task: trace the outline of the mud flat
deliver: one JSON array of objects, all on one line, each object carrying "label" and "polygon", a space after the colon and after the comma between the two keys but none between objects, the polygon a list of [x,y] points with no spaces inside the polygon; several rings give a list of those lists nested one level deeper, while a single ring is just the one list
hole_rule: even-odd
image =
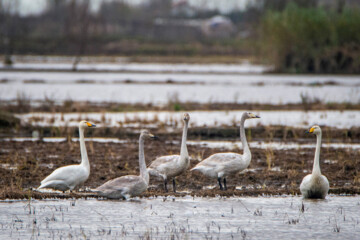
[{"label": "mud flat", "polygon": [[[0,151],[0,172],[2,176],[0,180],[0,199],[22,199],[31,197],[39,199],[56,197],[69,198],[95,197],[90,190],[113,178],[130,174],[138,174],[138,145],[136,137],[125,140],[100,141],[90,140],[86,142],[91,166],[91,174],[85,185],[81,187],[80,194],[69,195],[55,192],[44,193],[28,190],[39,186],[40,181],[58,167],[71,164],[76,164],[80,162],[79,141],[63,141],[66,139],[53,139],[53,141],[29,141],[25,139],[18,141],[11,140],[1,141],[2,147]],[[311,171],[314,153],[314,146],[301,144],[296,147],[268,147],[264,145],[252,143],[252,161],[249,168],[242,173],[229,177],[228,182],[229,190],[219,192],[216,180],[206,178],[200,174],[187,171],[184,175],[177,177],[178,191],[177,196],[191,195],[196,196],[255,196],[264,195],[299,194],[299,185],[303,177]],[[339,145],[333,144],[324,144],[321,154],[321,165],[322,171],[329,179],[331,188],[329,193],[340,194],[360,194],[360,151],[356,144]],[[229,145],[223,144],[210,146],[202,142],[193,141],[188,147],[191,158],[191,168],[201,160],[214,153],[228,150],[242,152],[237,144]],[[158,156],[169,154],[177,154],[179,150],[179,140],[163,139],[159,141],[147,141],[145,148],[146,159],[147,165]],[[162,190],[162,181],[151,178],[149,190],[142,195],[146,197],[172,195]]]}]

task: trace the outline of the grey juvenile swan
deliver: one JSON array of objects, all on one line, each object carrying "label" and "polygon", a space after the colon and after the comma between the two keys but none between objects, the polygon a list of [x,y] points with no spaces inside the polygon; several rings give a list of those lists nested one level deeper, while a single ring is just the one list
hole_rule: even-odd
[{"label": "grey juvenile swan", "polygon": [[173,178],[173,191],[176,192],[176,188],[175,177],[181,174],[187,170],[190,164],[188,152],[186,144],[187,139],[187,135],[188,125],[190,119],[190,115],[186,112],[183,119],[184,123],[182,138],[181,146],[180,155],[172,155],[162,156],[155,159],[148,168],[149,174],[153,176],[160,177],[164,180],[164,191],[168,192],[167,186],[167,182],[169,178]]},{"label": "grey juvenile swan", "polygon": [[321,174],[320,165],[319,161],[321,144],[322,132],[320,126],[315,125],[306,132],[316,134],[317,141],[314,160],[312,174],[309,174],[303,178],[302,182],[300,186],[300,190],[304,198],[317,198],[324,199],[328,192],[329,188],[329,184],[328,180],[325,176]]},{"label": "grey juvenile swan", "polygon": [[42,179],[41,184],[37,189],[46,188],[50,188],[61,191],[72,190],[78,185],[82,184],[88,179],[90,172],[90,166],[87,154],[84,137],[84,129],[90,127],[88,128],[96,127],[96,125],[86,121],[81,121],[79,124],[80,146],[81,156],[81,165],[70,165],[59,168],[55,170],[48,176],[43,180]]},{"label": "grey juvenile swan", "polygon": [[[207,176],[213,178],[217,178],[221,190],[227,190],[226,182],[226,178],[228,175],[243,171],[245,169],[249,166],[251,159],[251,154],[246,138],[244,126],[245,120],[255,118],[261,118],[253,113],[245,112],[242,115],[240,123],[240,137],[242,142],[243,148],[243,155],[236,153],[230,152],[213,154],[196,165],[191,171],[198,171]],[[224,189],[220,182],[223,177]]]},{"label": "grey juvenile swan", "polygon": [[128,175],[116,178],[117,179],[110,180],[105,183],[94,190],[96,192],[101,196],[111,199],[117,199],[121,198],[126,199],[139,195],[145,191],[146,191],[149,183],[149,175],[146,167],[144,151],[144,142],[145,138],[155,138],[155,136],[150,133],[146,130],[142,130],[139,139],[139,157],[140,175],[138,176],[132,175]]}]

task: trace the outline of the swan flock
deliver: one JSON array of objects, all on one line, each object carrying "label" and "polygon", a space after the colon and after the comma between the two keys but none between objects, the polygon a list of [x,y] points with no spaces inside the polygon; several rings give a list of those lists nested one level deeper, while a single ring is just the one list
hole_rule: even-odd
[{"label": "swan flock", "polygon": [[[164,192],[168,191],[168,180],[172,180],[172,187],[174,192],[176,192],[176,177],[185,173],[188,169],[190,165],[190,159],[187,147],[188,127],[189,127],[190,115],[186,113],[182,117],[183,123],[183,129],[179,155],[168,155],[158,157],[152,161],[148,167],[146,166],[144,148],[145,140],[158,138],[146,130],[141,130],[139,138],[139,175],[128,175],[119,177],[106,182],[92,191],[103,197],[111,199],[127,199],[141,194],[147,190],[149,186],[150,176],[163,180]],[[190,171],[207,177],[216,179],[219,185],[220,190],[227,190],[227,177],[232,176],[248,168],[251,162],[251,152],[246,138],[245,129],[245,121],[249,119],[256,119],[261,117],[249,112],[244,112],[241,117],[240,124],[240,138],[243,150],[242,154],[235,152],[230,152],[216,153],[209,156],[193,167]],[[71,191],[85,183],[90,175],[90,164],[87,153],[85,144],[84,133],[85,129],[97,127],[92,123],[84,120],[79,123],[79,132],[81,160],[81,164],[64,166],[56,169],[52,173],[42,180],[38,189],[47,188],[63,191]],[[314,125],[309,129],[308,133],[316,135],[316,146],[314,159],[312,173],[304,177],[300,185],[300,192],[304,198],[315,198],[324,199],[329,191],[329,181],[325,176],[321,174],[320,165],[320,155],[322,132],[320,126]]]}]

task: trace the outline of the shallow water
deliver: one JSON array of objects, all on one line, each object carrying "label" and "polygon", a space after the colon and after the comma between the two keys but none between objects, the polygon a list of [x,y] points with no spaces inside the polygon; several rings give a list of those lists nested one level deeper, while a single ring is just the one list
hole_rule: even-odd
[{"label": "shallow water", "polygon": [[[248,143],[251,148],[269,149],[278,150],[302,149],[315,148],[316,146],[316,142],[311,143],[307,144],[300,144],[296,142],[275,142],[256,141]],[[188,140],[187,145],[204,146],[208,148],[225,148],[231,150],[242,148],[242,144],[240,140],[238,141],[202,141]],[[360,144],[344,143],[322,143],[323,148],[345,149],[352,150],[356,150],[360,149]],[[107,138],[95,137],[93,138],[85,138],[85,142],[111,143],[127,144],[130,140],[115,138]],[[34,142],[39,140],[38,138],[24,137],[15,137],[11,138],[0,138],[0,141],[8,141],[23,142],[30,141]],[[45,137],[40,141],[47,142],[64,142],[68,140],[63,137]],[[166,144],[176,144],[180,145],[180,141],[166,141]],[[75,142],[79,141],[79,138],[74,137],[70,140]]]},{"label": "shallow water", "polygon": [[[245,62],[239,64],[187,64],[179,63],[175,64],[155,63],[130,63],[126,62],[106,63],[103,62],[99,63],[86,63],[80,63],[78,66],[78,70],[85,71],[125,71],[148,72],[161,72],[204,73],[261,73],[271,69],[272,68],[260,65],[255,65]],[[47,63],[42,62],[38,63],[34,62],[26,63],[17,62],[12,65],[11,69],[19,69],[54,70],[63,70],[72,71],[73,63],[70,61],[66,63]],[[8,67],[0,63],[0,69],[2,68],[9,69]]]},{"label": "shallow water", "polygon": [[[256,141],[248,143],[251,148],[269,149],[278,150],[303,149],[316,148],[316,142],[309,144],[301,144],[294,142],[273,142]],[[225,148],[230,150],[242,148],[242,143],[239,141],[234,142],[232,141],[187,141],[187,144],[205,146],[209,148]],[[360,144],[336,143],[322,143],[322,148],[346,149],[352,150],[356,150],[360,149]]]},{"label": "shallow water", "polygon": [[[108,239],[120,238],[139,239],[146,238],[153,239],[157,238],[168,239],[200,238],[243,239],[262,239],[266,238],[279,239],[356,239],[360,233],[360,197],[328,196],[326,200],[312,201],[308,200],[303,201],[301,197],[280,197],[207,198],[191,197],[176,198],[168,197],[160,197],[152,199],[142,199],[138,201],[73,200],[29,201],[0,202],[0,239],[31,238],[35,239],[52,238],[67,238]],[[304,211],[302,211],[302,201],[304,205]]]},{"label": "shallow water", "polygon": [[[109,127],[129,127],[156,128],[160,126],[168,126],[172,127],[176,123],[181,124],[182,114],[178,112],[160,111],[142,111],[140,112],[122,112],[114,113],[110,112],[102,113],[39,113],[17,114],[16,116],[21,119],[22,123],[30,124],[34,126],[78,126],[80,119],[86,119],[98,123],[98,127],[106,126]],[[270,111],[263,110],[253,112],[262,118],[246,121],[245,127],[252,127],[260,125],[265,126],[277,126],[279,125],[293,127],[300,127],[307,128],[312,125],[316,124],[323,126],[342,128],[360,127],[360,111],[355,110],[337,111],[333,110],[321,111]],[[190,128],[195,126],[202,127],[238,126],[241,116],[245,110],[235,110],[231,111],[189,111],[191,117],[190,124]]]},{"label": "shallow water", "polygon": [[50,72],[0,72],[0,80],[5,79],[0,88],[1,99],[10,101],[20,98],[35,101],[43,101],[47,98],[59,102],[70,100],[77,101],[108,102],[135,103],[163,105],[173,101],[207,103],[255,103],[276,104],[301,103],[305,100],[309,101],[336,102],[340,103],[344,102],[359,103],[360,77],[354,76],[324,75],[320,76],[312,75],[278,75],[246,74],[204,74],[200,73],[192,74],[157,73],[122,73]]},{"label": "shallow water", "polygon": [[[124,139],[123,140],[116,138],[102,138],[98,137],[96,138],[85,138],[85,141],[99,142],[102,143],[126,143],[129,141]],[[33,142],[41,140],[39,138],[27,137],[13,137],[11,138],[0,138],[0,141],[13,141],[20,142],[31,141]],[[41,141],[46,142],[62,142],[67,141],[67,138],[61,137],[44,137],[46,138],[42,138]],[[74,137],[70,140],[75,142],[79,141],[79,139]]]}]

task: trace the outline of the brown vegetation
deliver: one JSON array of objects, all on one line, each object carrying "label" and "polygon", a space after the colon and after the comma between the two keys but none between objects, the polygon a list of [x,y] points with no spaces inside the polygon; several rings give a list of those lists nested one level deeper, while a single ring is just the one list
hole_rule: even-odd
[{"label": "brown vegetation", "polygon": [[[16,102],[8,102],[4,101],[0,102],[0,110],[7,112],[14,113],[45,112],[58,112],[62,113],[81,112],[123,112],[146,111],[214,111],[219,110],[223,111],[230,110],[242,110],[246,109],[250,111],[258,111],[263,110],[267,111],[272,110],[301,110],[305,111],[316,110],[360,110],[360,103],[352,103],[348,102],[340,103],[331,102],[325,103],[316,99],[311,99],[305,95],[301,95],[302,103],[281,104],[277,105],[273,104],[247,103],[211,103],[183,102],[179,101],[176,97],[169,99],[168,103],[162,106],[151,104],[152,103],[147,104],[135,103],[135,104],[111,102],[89,102],[91,101],[82,102],[72,101],[71,99],[67,100],[60,104],[55,104],[55,100],[48,98],[34,104],[25,96],[19,95]],[[81,80],[76,83],[92,83],[92,82]],[[169,80],[167,84],[176,84],[170,80]]]},{"label": "brown vegetation", "polygon": [[[229,191],[219,191],[216,180],[207,178],[200,174],[187,171],[184,175],[177,177],[178,191],[177,197],[186,194],[201,196],[212,196],[219,195],[228,196],[274,194],[299,194],[299,185],[303,177],[311,171],[314,153],[314,149],[284,150],[274,150],[270,169],[267,160],[267,150],[259,149],[252,149],[253,158],[248,171],[229,177],[228,181]],[[0,156],[0,172],[2,176],[0,180],[0,198],[47,198],[56,196],[61,198],[76,197],[92,197],[96,196],[90,193],[76,192],[72,194],[60,194],[40,193],[29,189],[38,187],[41,180],[57,168],[61,166],[80,163],[79,143],[66,141],[58,143],[48,143],[39,141],[28,142],[3,141]],[[138,149],[137,136],[128,138],[129,142],[123,144],[109,143],[87,142],[88,153],[91,165],[91,174],[84,187],[94,188],[111,179],[128,174],[138,174]],[[329,179],[331,188],[330,192],[336,194],[360,194],[360,167],[359,156],[360,152],[356,150],[323,148],[321,155],[321,165],[322,171]],[[175,154],[179,152],[179,146],[174,144],[164,144],[165,140],[177,140],[169,136],[158,141],[147,141],[145,148],[146,160],[148,164],[158,156],[168,154]],[[227,150],[223,149],[212,149],[204,147],[189,146],[189,152],[192,159],[190,167],[194,166],[198,161],[216,152]],[[162,181],[151,178],[149,190],[142,196],[167,195],[174,193],[164,193],[162,189]],[[204,189],[203,186],[215,186],[215,188]],[[302,172],[307,169],[307,173]]]}]

